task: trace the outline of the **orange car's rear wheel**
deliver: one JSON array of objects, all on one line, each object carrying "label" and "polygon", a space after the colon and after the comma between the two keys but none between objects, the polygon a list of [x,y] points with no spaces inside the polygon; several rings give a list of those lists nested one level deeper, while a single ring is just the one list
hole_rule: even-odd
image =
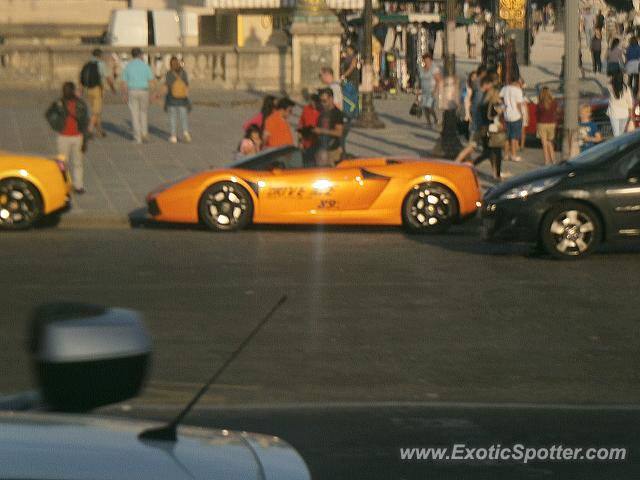
[{"label": "orange car's rear wheel", "polygon": [[458,201],[454,193],[444,185],[437,183],[423,183],[414,186],[412,190],[405,197],[402,208],[402,219],[404,228],[410,232],[423,233],[440,233],[445,231],[458,219],[459,207]]},{"label": "orange car's rear wheel", "polygon": [[238,184],[233,182],[221,182],[212,185],[205,190],[199,202],[199,215],[201,220],[208,228],[218,231],[232,231],[242,229],[250,223],[253,215],[253,205],[251,197],[247,190]]},{"label": "orange car's rear wheel", "polygon": [[43,216],[43,203],[42,198],[37,188],[30,183],[17,178],[9,178],[4,180],[0,181],[0,230],[21,230],[29,228]]}]

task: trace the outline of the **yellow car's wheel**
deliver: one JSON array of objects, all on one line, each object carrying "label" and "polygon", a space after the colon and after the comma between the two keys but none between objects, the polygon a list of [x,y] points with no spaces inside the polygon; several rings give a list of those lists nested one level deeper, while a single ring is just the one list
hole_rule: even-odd
[{"label": "yellow car's wheel", "polygon": [[18,230],[30,228],[35,223],[43,216],[43,203],[41,195],[35,186],[30,183],[18,178],[8,178],[0,181],[0,229],[9,230]]},{"label": "yellow car's wheel", "polygon": [[458,219],[459,209],[458,201],[454,193],[442,184],[429,182],[416,185],[405,197],[402,208],[402,219],[404,228],[410,232],[419,233],[441,233],[448,229],[450,225]]},{"label": "yellow car's wheel", "polygon": [[250,194],[241,186],[233,182],[219,182],[208,187],[203,194],[199,202],[199,214],[202,221],[209,229],[220,231],[232,231],[242,229],[250,223],[253,215],[253,204]]}]

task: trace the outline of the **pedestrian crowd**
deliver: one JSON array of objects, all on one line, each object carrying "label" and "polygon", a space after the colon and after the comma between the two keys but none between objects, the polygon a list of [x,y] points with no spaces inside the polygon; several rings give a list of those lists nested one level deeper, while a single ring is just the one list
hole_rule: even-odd
[{"label": "pedestrian crowd", "polygon": [[[494,69],[487,69],[485,65],[481,65],[469,77],[464,101],[465,109],[464,117],[468,124],[468,144],[457,156],[456,161],[476,165],[486,160],[490,161],[494,178],[499,181],[502,179],[502,162],[504,153],[515,161],[521,160],[517,154],[522,133],[523,103],[522,91],[517,81],[511,82],[501,89],[499,75]],[[471,158],[474,152],[480,153],[476,158]]]},{"label": "pedestrian crowd", "polygon": [[534,29],[534,33],[537,34],[542,28],[546,31],[554,31],[556,24],[556,16],[553,4],[554,3],[548,2],[541,6],[535,3],[532,4],[532,18]]},{"label": "pedestrian crowd", "polygon": [[333,69],[327,66],[321,67],[318,77],[323,87],[307,95],[307,102],[303,107],[296,128],[297,136],[293,133],[289,122],[296,104],[288,97],[276,98],[270,95],[265,97],[260,111],[242,125],[244,134],[238,146],[237,157],[242,158],[255,154],[264,149],[296,144],[302,151],[306,166],[333,166],[346,156],[346,140],[352,121],[358,114],[358,91],[359,75],[355,48],[348,46],[342,59],[340,78],[336,79]]},{"label": "pedestrian crowd", "polygon": [[[520,78],[517,67],[513,70],[512,79],[505,81],[505,73],[487,69],[485,65],[481,65],[470,74],[462,90],[461,112],[460,117],[464,123],[464,131],[469,141],[455,160],[476,164],[488,159],[491,163],[493,174],[497,180],[504,176],[501,170],[503,160],[522,161],[519,151],[523,148],[527,127],[530,122],[529,113],[534,116],[536,137],[541,141],[545,165],[556,163],[555,152],[561,127],[562,112],[554,95],[562,92],[562,88],[557,92],[552,92],[548,86],[542,86],[538,93],[537,101],[533,104],[524,95],[524,81]],[[607,86],[608,102],[606,113],[609,120],[611,135],[618,136],[635,128],[634,113],[635,105],[639,103],[640,78],[640,13],[609,10],[605,18],[601,10],[595,15],[586,7],[581,17],[581,33],[592,53],[593,69],[595,73],[603,71],[601,51],[606,50],[605,71],[608,76]],[[593,120],[595,106],[585,102],[579,107],[578,142],[581,152],[605,140],[604,124]],[[430,127],[431,106],[442,80],[438,68],[432,65],[431,58],[423,58],[424,73],[420,78],[425,79],[420,90],[422,111]],[[551,4],[547,4],[540,8],[534,7],[533,22],[536,33],[540,28],[554,28],[555,13]],[[472,158],[475,151],[478,155]]]},{"label": "pedestrian crowd", "polygon": [[[172,57],[162,82],[156,78],[138,47],[131,51],[132,58],[120,74],[118,83],[107,73],[102,50],[96,49],[81,71],[79,85],[67,81],[63,86],[61,98],[52,103],[46,113],[46,118],[57,133],[57,150],[69,161],[75,193],[84,193],[83,162],[89,139],[106,135],[102,122],[103,96],[108,87],[114,94],[119,86],[122,100],[130,109],[133,141],[140,144],[147,142],[149,133],[148,114],[149,103],[163,97],[168,120],[170,143],[190,142],[189,115],[191,104],[189,97],[189,77],[178,57]],[[502,68],[491,68],[481,65],[470,74],[462,90],[461,119],[468,143],[455,160],[476,164],[489,159],[495,180],[503,178],[502,161],[519,162],[531,114],[535,123],[535,133],[542,143],[545,164],[554,164],[561,114],[558,100],[547,86],[541,88],[535,105],[530,105],[524,94],[524,81],[520,76],[512,41],[505,41]],[[358,90],[359,80],[358,55],[351,44],[342,53],[339,76],[328,66],[322,67],[317,75],[323,87],[308,95],[294,132],[290,127],[290,120],[296,104],[288,97],[266,96],[259,112],[245,122],[237,150],[238,158],[254,155],[265,149],[294,144],[301,148],[307,165],[333,166],[347,155],[346,141],[353,119],[358,115]],[[617,136],[634,128],[634,108],[640,93],[640,14],[609,11],[606,16],[600,11],[595,14],[587,7],[581,15],[581,33],[592,55],[594,73],[603,72],[602,52],[606,50],[605,71],[609,75],[607,112],[613,135]],[[438,127],[438,98],[443,86],[443,75],[433,61],[433,54],[429,50],[419,58],[415,85],[416,99],[411,113],[425,119],[428,128]],[[603,140],[602,126],[593,121],[591,108],[580,108],[579,143],[582,151]],[[534,7],[533,22],[536,31],[543,27],[553,28],[555,21],[554,7],[550,3],[540,8]],[[478,32],[472,27],[468,32],[469,57],[475,58]]]},{"label": "pedestrian crowd", "polygon": [[[605,71],[609,79],[607,87],[609,100],[607,111],[613,136],[618,136],[635,128],[633,109],[639,98],[640,90],[640,47],[638,39],[640,35],[640,13],[633,9],[628,13],[622,10],[609,9],[606,16],[601,9],[596,13],[592,12],[591,8],[586,7],[581,14],[580,24],[581,32],[591,52],[593,69],[594,73],[603,73],[602,51],[606,51],[605,62]],[[603,137],[600,131],[597,135],[589,135],[594,125],[585,125],[580,127],[591,141],[584,140],[583,144],[589,146]],[[581,124],[585,122],[581,113]]]},{"label": "pedestrian crowd", "polygon": [[[83,166],[89,140],[93,138],[102,138],[107,136],[102,124],[102,111],[104,94],[107,87],[115,94],[117,90],[114,77],[108,74],[101,49],[97,48],[92,53],[92,57],[81,69],[79,83],[65,82],[62,88],[62,96],[53,102],[47,110],[45,116],[52,129],[57,133],[57,150],[69,163],[74,193],[81,194],[85,192]],[[122,72],[119,79],[121,99],[130,109],[133,141],[138,144],[146,143],[149,138],[148,111],[149,103],[164,96],[164,109],[167,113],[170,133],[168,141],[174,144],[178,142],[178,125],[183,142],[189,143],[192,139],[189,131],[188,114],[191,109],[191,102],[189,98],[189,79],[180,59],[174,56],[170,58],[169,67],[162,82],[157,81],[150,67],[143,59],[143,51],[138,48],[132,48],[131,59]]]}]

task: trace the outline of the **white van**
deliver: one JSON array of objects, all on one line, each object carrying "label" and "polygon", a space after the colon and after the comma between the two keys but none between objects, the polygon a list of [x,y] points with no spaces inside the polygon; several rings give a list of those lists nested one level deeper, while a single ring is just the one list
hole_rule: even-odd
[{"label": "white van", "polygon": [[106,39],[108,44],[114,46],[140,47],[151,46],[182,46],[182,40],[179,17],[176,10],[171,9],[163,10],[122,9],[112,11]]}]

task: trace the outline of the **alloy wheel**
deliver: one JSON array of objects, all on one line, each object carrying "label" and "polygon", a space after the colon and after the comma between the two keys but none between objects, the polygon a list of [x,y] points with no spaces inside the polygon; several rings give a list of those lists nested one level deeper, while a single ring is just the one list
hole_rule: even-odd
[{"label": "alloy wheel", "polygon": [[15,229],[26,228],[30,226],[40,217],[42,208],[40,198],[36,191],[27,183],[19,179],[10,179],[0,182],[0,228]]},{"label": "alloy wheel", "polygon": [[406,220],[417,230],[437,230],[445,228],[456,218],[458,208],[456,199],[453,195],[446,187],[438,185],[423,184],[415,186],[409,194],[405,207]]},{"label": "alloy wheel", "polygon": [[559,213],[551,223],[549,230],[554,239],[557,251],[564,255],[577,256],[586,252],[594,241],[596,232],[596,226],[594,221],[586,212],[577,210],[566,210]]},{"label": "alloy wheel", "polygon": [[205,192],[202,201],[202,212],[204,216],[205,223],[213,228],[221,230],[233,230],[243,227],[247,220],[247,217],[250,213],[250,202],[245,191],[232,183],[224,183],[214,185]]}]

